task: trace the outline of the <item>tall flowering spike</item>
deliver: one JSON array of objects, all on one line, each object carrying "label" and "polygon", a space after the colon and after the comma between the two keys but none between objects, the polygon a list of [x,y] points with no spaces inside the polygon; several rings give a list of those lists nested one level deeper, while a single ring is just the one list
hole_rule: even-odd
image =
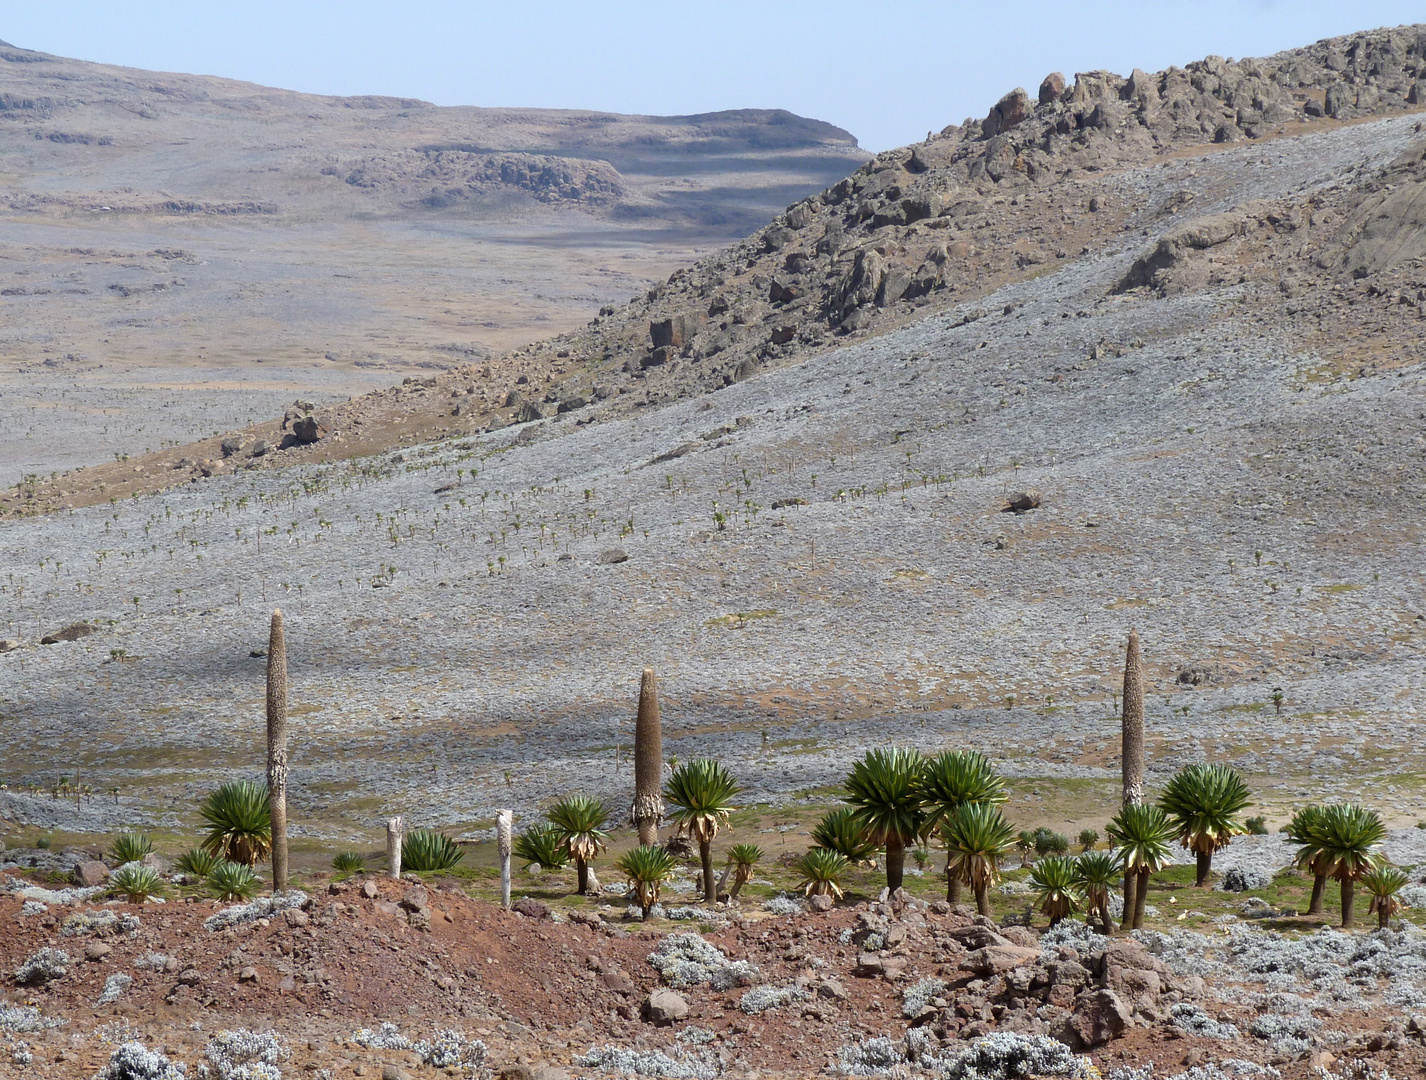
[{"label": "tall flowering spike", "polygon": [[501,879],[502,907],[508,911],[511,906],[511,861],[513,838],[513,812],[508,809],[498,809],[496,815],[496,826],[498,846],[501,863]]},{"label": "tall flowering spike", "polygon": [[287,734],[287,664],[283,616],[280,609],[273,609],[271,620],[266,672],[267,682],[266,710],[267,730],[267,775],[270,794],[270,812],[274,893],[284,892],[288,886],[288,861],[286,796],[288,775]]},{"label": "tall flowering spike", "polygon": [[637,826],[639,844],[657,844],[659,824],[664,812],[662,796],[662,750],[661,727],[656,677],[652,668],[645,668],[642,674],[640,697],[636,721],[635,744],[635,793],[630,812],[630,821]]},{"label": "tall flowering spike", "polygon": [[1143,802],[1144,767],[1144,690],[1139,638],[1136,630],[1131,629],[1127,643],[1123,687],[1122,742],[1121,748],[1122,768],[1123,802],[1126,806]]}]

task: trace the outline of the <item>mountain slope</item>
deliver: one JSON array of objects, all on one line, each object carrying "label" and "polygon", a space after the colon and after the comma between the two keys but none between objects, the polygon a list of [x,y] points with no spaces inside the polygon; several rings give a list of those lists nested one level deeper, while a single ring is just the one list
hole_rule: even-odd
[{"label": "mountain slope", "polygon": [[[539,417],[589,422],[703,393],[986,294],[1008,283],[1030,279],[1137,234],[1150,251],[1120,287],[1176,292],[1241,278],[1254,284],[1254,310],[1344,371],[1380,361],[1371,337],[1406,310],[1397,302],[1412,273],[1395,264],[1377,286],[1349,275],[1361,299],[1331,289],[1343,274],[1326,253],[1341,248],[1341,224],[1385,184],[1378,157],[1311,191],[1282,191],[1271,206],[1254,204],[1251,184],[1220,181],[1165,192],[1150,172],[1199,158],[1212,176],[1212,158],[1241,143],[1273,146],[1278,140],[1417,109],[1426,37],[1418,27],[1368,32],[1255,61],[1214,58],[1152,76],[1082,73],[1070,84],[1050,75],[1034,101],[1018,90],[999,101],[984,120],[948,129],[917,146],[884,153],[820,194],[803,200],[740,243],[672,274],[666,282],[622,307],[608,307],[588,326],[435,378],[419,379],[319,412],[319,425],[331,438],[249,460],[250,447],[285,440],[285,421],[250,428],[244,452],[225,461],[216,440],[152,459],[146,477],[124,468],[22,493],[29,507],[146,489],[216,468],[338,458],[441,435],[465,435]],[[1241,206],[1212,236],[1195,234],[1193,221]],[[1344,308],[1359,316],[1321,332]]]},{"label": "mountain slope", "polygon": [[[627,797],[623,752],[640,669],[651,663],[663,679],[668,753],[726,760],[758,800],[822,791],[866,745],[981,746],[1018,778],[1015,820],[1094,823],[1117,798],[1114,703],[1124,635],[1137,626],[1149,669],[1150,780],[1189,760],[1227,760],[1246,772],[1273,826],[1304,799],[1367,798],[1397,823],[1416,820],[1426,762],[1417,736],[1426,638],[1420,528],[1426,477],[1426,384],[1419,347],[1426,279],[1408,236],[1423,149],[1418,116],[1397,114],[1290,129],[1278,137],[1121,167],[1072,190],[1101,200],[1099,212],[1033,217],[1059,189],[993,188],[1001,230],[1042,224],[1053,233],[1104,221],[1087,253],[1017,267],[999,244],[984,257],[1010,281],[947,275],[926,304],[879,307],[871,327],[796,356],[768,356],[759,375],[705,393],[718,353],[615,374],[643,343],[589,361],[551,346],[548,370],[632,388],[580,410],[368,456],[346,456],[365,439],[462,425],[451,408],[503,384],[543,408],[537,351],[508,356],[490,375],[405,387],[360,406],[315,415],[335,428],[312,449],[232,452],[213,478],[168,492],[86,508],[5,520],[0,547],[16,578],[2,584],[12,621],[3,772],[43,782],[57,746],[75,747],[63,767],[121,785],[156,815],[162,793],[196,793],[261,761],[261,643],[272,604],[287,611],[293,674],[294,805],[312,835],[366,837],[391,812],[479,835],[501,805],[527,816],[556,791]],[[770,260],[765,234],[589,329],[590,340],[676,310],[726,265],[707,302]],[[869,250],[917,225],[848,224],[847,199],[819,203]],[[99,630],[75,642],[40,646],[39,637],[84,618]],[[972,159],[972,140],[954,140],[956,163]]]},{"label": "mountain slope", "polygon": [[328,403],[392,383],[408,373],[444,370],[583,323],[594,309],[644,290],[673,269],[759,226],[787,203],[832,183],[868,157],[844,130],[777,110],[744,110],[678,118],[547,110],[446,108],[406,99],[321,97],[203,76],[158,73],[87,63],[0,46],[0,420],[0,460],[13,468],[8,480],[183,442],[267,416],[293,397]]}]

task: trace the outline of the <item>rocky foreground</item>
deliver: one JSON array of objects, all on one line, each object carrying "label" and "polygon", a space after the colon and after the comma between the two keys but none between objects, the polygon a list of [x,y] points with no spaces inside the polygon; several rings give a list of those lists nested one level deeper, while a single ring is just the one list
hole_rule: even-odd
[{"label": "rocky foreground", "polygon": [[[0,907],[0,958],[10,989],[0,1011],[0,1048],[22,1075],[52,1080],[104,1075],[119,1080],[167,1076],[109,1063],[136,1060],[133,1041],[201,1076],[242,1077],[600,1076],[616,1074],[679,1077],[915,1074],[953,1077],[1091,1076],[1089,1061],[1109,1077],[1234,1077],[1354,1076],[1415,1076],[1426,1064],[1422,1021],[1372,1004],[1420,991],[1426,954],[1419,936],[1326,934],[1341,955],[1313,957],[1276,934],[1244,929],[1209,974],[1201,936],[1151,932],[1109,939],[1071,921],[1047,933],[974,915],[971,909],[898,896],[834,907],[826,897],[685,910],[704,925],[645,927],[608,903],[552,907],[526,897],[510,913],[471,899],[455,881],[361,877],[239,906],[200,901],[137,906],[105,901],[92,889],[51,890],[9,877]],[[278,1071],[240,1072],[264,1061]]]}]

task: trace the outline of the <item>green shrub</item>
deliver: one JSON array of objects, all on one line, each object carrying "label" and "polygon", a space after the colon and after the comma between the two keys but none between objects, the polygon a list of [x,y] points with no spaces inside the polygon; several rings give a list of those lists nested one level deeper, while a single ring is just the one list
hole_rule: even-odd
[{"label": "green shrub", "polygon": [[875,858],[879,849],[868,837],[867,831],[856,815],[855,807],[839,806],[826,813],[812,830],[812,840],[817,847],[837,853],[851,864],[870,864]]},{"label": "green shrub", "polygon": [[118,864],[123,864],[140,861],[154,849],[149,835],[137,833],[123,833],[116,837],[111,844],[107,855]]},{"label": "green shrub", "polygon": [[241,781],[226,784],[210,794],[200,806],[199,812],[210,828],[202,846],[217,856],[250,866],[267,857],[271,849],[270,794],[265,784]]},{"label": "green shrub", "polygon": [[259,882],[249,865],[224,860],[218,863],[208,875],[208,883],[218,899],[225,901],[245,901],[251,899],[259,890]]},{"label": "green shrub", "polygon": [[528,828],[517,837],[513,846],[513,855],[528,866],[538,864],[542,869],[557,870],[565,866],[570,858],[563,831],[551,824],[539,823]]},{"label": "green shrub", "polygon": [[446,835],[434,830],[415,830],[405,836],[402,846],[402,868],[417,872],[442,871],[451,869],[463,860],[464,852]]},{"label": "green shrub", "polygon": [[817,847],[809,850],[792,867],[801,877],[799,885],[806,895],[829,895],[839,899],[844,895],[838,881],[850,866],[850,862],[840,853],[827,848]]},{"label": "green shrub", "polygon": [[52,841],[50,837],[46,836],[41,836],[36,839],[35,844],[35,848],[42,850],[49,850],[52,845]]},{"label": "green shrub", "polygon": [[1078,843],[1081,845],[1081,853],[1086,852],[1094,848],[1100,839],[1100,835],[1098,831],[1091,826],[1080,831],[1077,838]]},{"label": "green shrub", "polygon": [[1067,837],[1044,826],[1036,829],[1033,835],[1034,839],[1034,848],[1037,856],[1060,855],[1067,853],[1070,844]]},{"label": "green shrub", "polygon": [[1245,827],[1248,835],[1268,835],[1269,831],[1267,825],[1265,816],[1261,815],[1249,817],[1245,820]]},{"label": "green shrub", "polygon": [[648,918],[652,906],[658,901],[662,885],[672,876],[676,866],[676,858],[664,848],[653,845],[641,845],[628,852],[616,861],[617,868],[625,874],[633,890],[644,919]]},{"label": "green shrub", "polygon": [[130,862],[120,867],[110,876],[108,889],[111,895],[124,897],[129,903],[142,903],[151,897],[159,895],[162,889],[161,877],[156,869],[137,862]]},{"label": "green shrub", "polygon": [[344,873],[361,873],[365,871],[366,865],[364,856],[354,851],[347,851],[336,854],[332,861],[333,870]]},{"label": "green shrub", "polygon": [[176,865],[177,869],[186,874],[190,874],[205,879],[219,861],[218,857],[202,847],[195,847],[184,853],[178,859]]}]

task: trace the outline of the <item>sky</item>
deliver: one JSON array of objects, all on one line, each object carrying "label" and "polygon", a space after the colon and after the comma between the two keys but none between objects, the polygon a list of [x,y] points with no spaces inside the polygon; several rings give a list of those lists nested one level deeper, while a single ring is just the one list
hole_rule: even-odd
[{"label": "sky", "polygon": [[1210,55],[1258,56],[1359,30],[1426,19],[1422,2],[1284,0],[1141,0],[1131,3],[928,3],[910,0],[893,5],[831,0],[584,2],[388,0],[384,3],[271,0],[98,3],[47,0],[7,4],[0,12],[0,38],[15,45],[80,59],[154,70],[218,75],[312,93],[411,96],[446,105],[550,107],[668,115],[742,108],[782,108],[844,127],[872,152],[917,141],[929,131],[984,114],[1003,93],[1019,85],[1033,92],[1048,72],[1157,70]]}]

